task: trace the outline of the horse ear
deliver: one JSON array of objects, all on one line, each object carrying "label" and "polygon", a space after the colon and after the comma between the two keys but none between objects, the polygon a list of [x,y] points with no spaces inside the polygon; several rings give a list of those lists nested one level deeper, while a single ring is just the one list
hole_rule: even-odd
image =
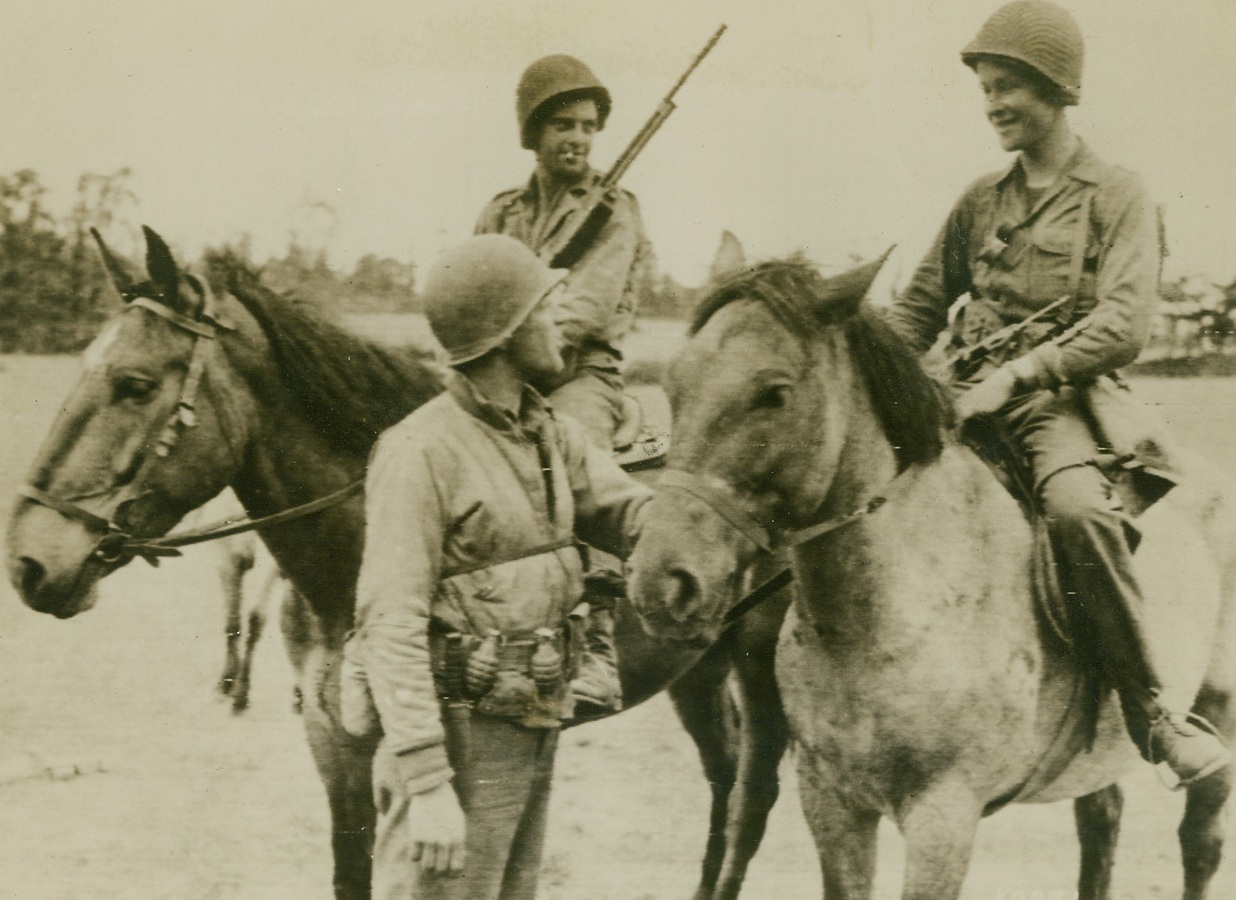
[{"label": "horse ear", "polygon": [[868,293],[876,277],[895,247],[893,244],[880,258],[856,268],[824,280],[819,295],[813,302],[813,310],[817,318],[827,324],[837,324],[855,314]]},{"label": "horse ear", "polygon": [[136,281],[125,262],[115,255],[107,245],[98,230],[92,226],[90,232],[99,247],[105,268],[115,288],[126,301],[129,293],[135,285]]},{"label": "horse ear", "polygon": [[142,229],[146,239],[147,250],[146,255],[147,270],[152,281],[161,288],[165,298],[170,300],[175,297],[178,291],[180,276],[179,268],[166,243],[157,233],[143,224]]}]

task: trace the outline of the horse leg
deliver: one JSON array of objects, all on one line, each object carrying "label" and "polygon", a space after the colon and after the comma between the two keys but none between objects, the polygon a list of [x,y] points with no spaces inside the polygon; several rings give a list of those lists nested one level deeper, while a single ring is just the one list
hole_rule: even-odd
[{"label": "horse leg", "polygon": [[913,799],[912,803],[899,812],[899,825],[906,844],[906,868],[902,900],[955,900],[959,897],[969,866],[975,836],[982,812],[982,804],[965,785],[954,781],[941,781],[930,785]]},{"label": "horse leg", "polygon": [[376,815],[372,792],[372,759],[376,742],[358,740],[348,735],[338,723],[338,665],[341,657],[340,650],[317,647],[306,657],[302,688],[305,698],[304,721],[311,752],[326,790],[331,816],[332,847],[334,863],[333,885],[335,900],[370,900],[372,844]]},{"label": "horse leg", "polygon": [[798,767],[801,805],[816,845],[822,873],[825,900],[867,900],[871,897],[876,866],[880,812],[872,810],[850,808],[845,801],[812,766],[804,754],[799,759]]},{"label": "horse leg", "polygon": [[296,676],[296,682],[293,688],[293,713],[302,714],[304,706],[304,695],[300,684],[305,669],[307,657],[313,646],[317,633],[317,626],[307,602],[289,581],[281,581],[278,586],[281,595],[280,608],[280,626],[288,659]]},{"label": "horse leg", "polygon": [[1117,783],[1074,800],[1075,822],[1081,849],[1081,858],[1077,900],[1108,900],[1123,806],[1123,791]]},{"label": "horse leg", "polygon": [[[1184,900],[1206,900],[1209,894],[1209,885],[1221,861],[1225,835],[1223,811],[1232,789],[1233,773],[1230,765],[1188,787],[1185,813],[1178,830],[1184,868]],[[1207,719],[1229,740],[1236,731],[1236,711],[1232,705],[1230,692],[1217,690],[1209,684],[1202,687],[1193,710]]]},{"label": "horse leg", "polygon": [[[741,727],[739,737],[738,772],[734,790],[729,797],[725,858],[713,900],[737,900],[750,862],[759,848],[770,812],[779,795],[779,765],[789,743],[789,730],[775,679],[774,656],[777,638],[784,609],[770,605],[758,621],[754,612],[740,627],[731,657],[737,687]],[[783,607],[789,603],[788,596],[778,605]]]},{"label": "horse leg", "polygon": [[699,885],[693,900],[712,900],[726,853],[726,831],[728,800],[735,782],[736,768],[734,741],[735,711],[725,685],[729,664],[723,640],[709,650],[696,664],[670,685],[668,690],[680,722],[696,745],[712,795],[708,836]]},{"label": "horse leg", "polygon": [[243,593],[242,586],[244,570],[240,564],[229,557],[219,565],[219,573],[225,606],[225,634],[226,644],[224,668],[217,686],[218,692],[225,696],[231,696],[240,667],[240,646],[242,622],[241,610]]},{"label": "horse leg", "polygon": [[[248,708],[254,652],[264,629],[266,614],[266,598],[262,595],[249,611],[247,617],[244,647],[240,662],[240,667],[233,690],[233,712],[240,713]],[[267,587],[263,586],[263,592]]]}]

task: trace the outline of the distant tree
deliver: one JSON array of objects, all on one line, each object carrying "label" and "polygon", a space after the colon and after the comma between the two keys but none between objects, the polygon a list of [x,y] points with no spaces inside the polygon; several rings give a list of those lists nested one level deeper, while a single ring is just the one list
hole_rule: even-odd
[{"label": "distant tree", "polygon": [[388,257],[379,257],[374,254],[366,254],[356,264],[347,282],[351,290],[354,311],[420,311],[415,294],[415,266],[411,263],[404,263]]},{"label": "distant tree", "polygon": [[108,227],[123,206],[136,200],[126,185],[131,173],[125,168],[111,175],[83,175],[78,181],[76,202],[64,223],[58,223],[44,205],[46,190],[34,170],[24,169],[0,179],[0,333],[0,352],[77,352],[88,343],[107,314],[112,295],[89,233],[90,227]]}]

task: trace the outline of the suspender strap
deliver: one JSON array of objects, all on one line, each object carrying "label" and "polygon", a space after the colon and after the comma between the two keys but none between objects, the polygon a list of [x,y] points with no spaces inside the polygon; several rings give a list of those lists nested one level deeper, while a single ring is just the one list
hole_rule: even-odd
[{"label": "suspender strap", "polygon": [[1072,301],[1065,304],[1058,320],[1065,326],[1072,324],[1080,294],[1080,284],[1085,262],[1085,253],[1090,231],[1090,223],[1094,189],[1087,187],[1082,196],[1078,223],[1074,236],[1068,281],[1068,296]]},{"label": "suspender strap", "polygon": [[574,535],[533,546],[506,558],[486,561],[475,565],[444,573],[442,577],[447,578],[468,574],[499,565],[544,554],[550,553],[576,545]]}]

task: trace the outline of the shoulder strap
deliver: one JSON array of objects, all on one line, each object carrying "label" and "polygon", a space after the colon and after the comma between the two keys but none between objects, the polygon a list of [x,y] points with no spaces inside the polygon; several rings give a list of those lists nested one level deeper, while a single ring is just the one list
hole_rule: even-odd
[{"label": "shoulder strap", "polygon": [[471,566],[444,572],[442,576],[444,579],[472,573],[488,568],[523,559],[554,552],[573,546],[577,543],[573,535],[527,548],[517,553],[502,559],[490,560]]},{"label": "shoulder strap", "polygon": [[1087,188],[1083,193],[1078,223],[1075,233],[1071,254],[1067,296],[1072,299],[1063,306],[1059,320],[1065,328],[1072,324],[1079,299],[1080,283],[1085,261],[1085,252],[1090,230],[1091,212],[1094,192],[1093,188]]}]

